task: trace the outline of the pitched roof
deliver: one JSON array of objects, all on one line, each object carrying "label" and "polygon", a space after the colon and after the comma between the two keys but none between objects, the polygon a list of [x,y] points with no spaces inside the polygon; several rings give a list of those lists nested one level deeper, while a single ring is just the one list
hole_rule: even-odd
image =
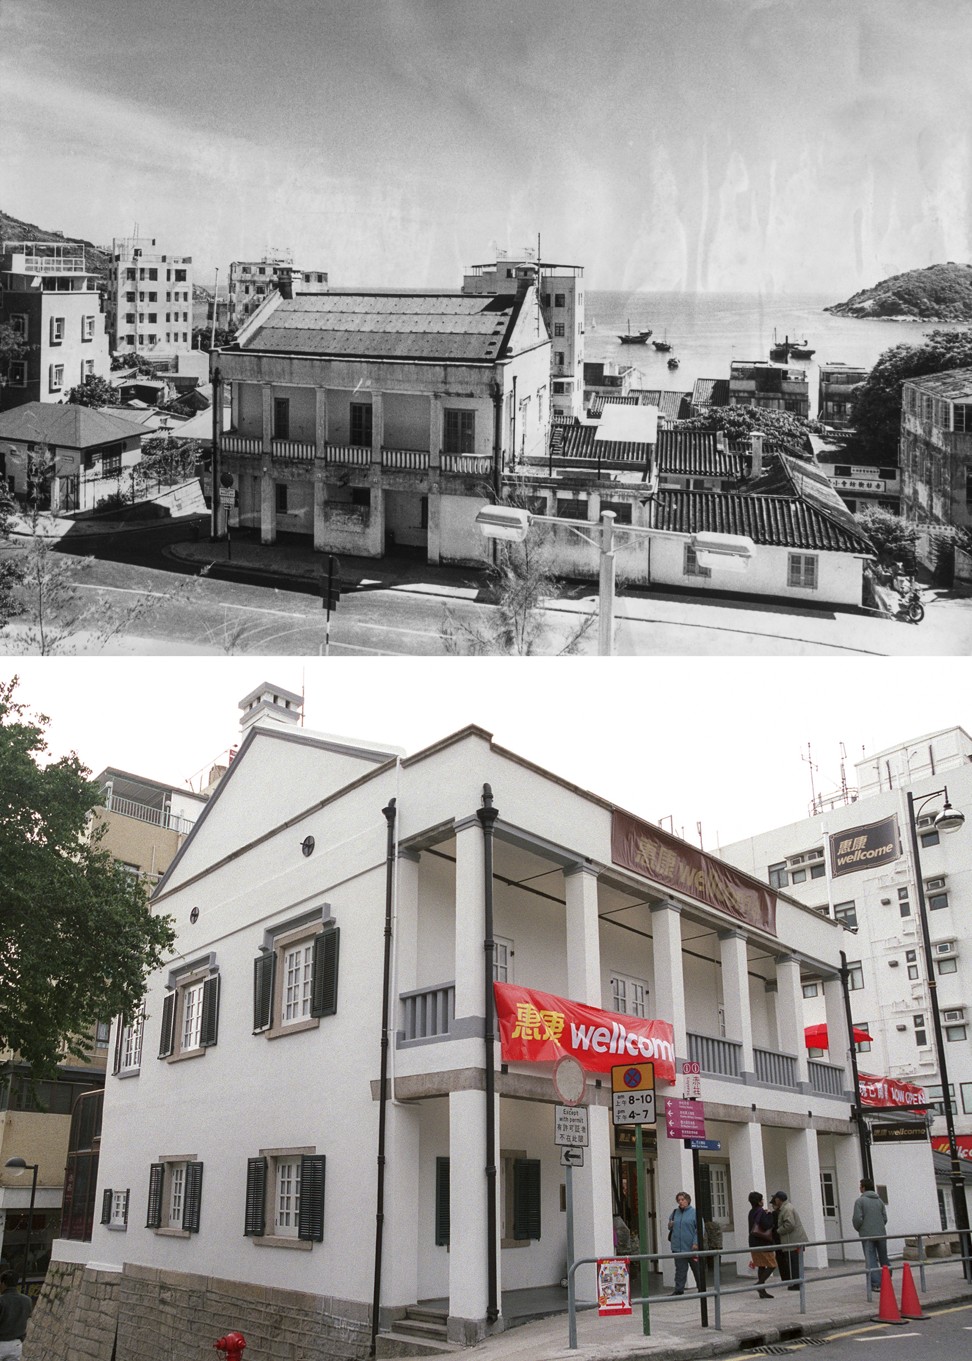
[{"label": "pitched roof", "polygon": [[615,441],[598,439],[598,427],[594,425],[578,425],[555,427],[551,432],[551,454],[556,457],[606,463],[611,462],[627,463],[641,468],[650,460],[653,447],[652,443],[637,441]]},{"label": "pitched roof", "polygon": [[725,406],[729,404],[729,380],[725,378],[700,378],[695,381],[692,397],[692,407]]},{"label": "pitched roof", "polygon": [[960,399],[972,397],[972,367],[965,367],[912,378],[904,381],[926,393],[947,399]]},{"label": "pitched roof", "polygon": [[675,429],[660,429],[656,451],[659,472],[686,476],[723,478],[737,480],[743,476],[742,457],[738,454],[719,447],[718,438],[715,432]]},{"label": "pitched roof", "polygon": [[143,431],[136,417],[116,414],[112,411],[69,404],[57,404],[34,401],[22,404],[0,415],[0,437],[53,444],[64,447],[82,450],[140,435]]},{"label": "pitched roof", "polygon": [[397,358],[479,363],[491,363],[505,356],[513,326],[521,311],[523,301],[511,295],[465,295],[458,293],[361,293],[333,291],[325,294],[300,294],[291,299],[282,299],[240,344],[241,350],[364,358]]}]

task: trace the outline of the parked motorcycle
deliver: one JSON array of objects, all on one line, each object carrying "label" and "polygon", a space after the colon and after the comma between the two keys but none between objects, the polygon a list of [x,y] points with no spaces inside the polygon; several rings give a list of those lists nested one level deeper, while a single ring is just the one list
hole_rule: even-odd
[{"label": "parked motorcycle", "polygon": [[913,583],[904,589],[899,589],[900,601],[894,617],[918,625],[926,615],[920,592],[916,585]]}]

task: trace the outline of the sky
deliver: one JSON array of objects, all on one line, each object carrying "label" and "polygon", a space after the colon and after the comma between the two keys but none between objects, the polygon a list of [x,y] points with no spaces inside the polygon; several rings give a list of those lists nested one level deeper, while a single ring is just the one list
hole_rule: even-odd
[{"label": "sky", "polygon": [[48,658],[2,659],[0,682],[19,676],[16,696],[33,712],[47,714],[50,757],[75,751],[95,775],[109,765],[181,788],[199,789],[211,770],[239,740],[239,700],[265,681],[304,695],[307,729],[392,745],[412,753],[472,723],[491,733],[497,743],[648,821],[661,822],[694,844],[709,849],[807,817],[812,789],[820,796],[841,788],[841,760],[852,785],[856,759],[954,725],[972,733],[972,662],[968,659],[731,659],[542,659]]},{"label": "sky", "polygon": [[2,0],[0,77],[4,106],[0,207],[18,218],[104,244],[138,230],[172,252],[193,255],[198,282],[273,248],[290,250],[303,268],[325,269],[333,287],[458,287],[465,268],[540,242],[543,258],[582,266],[590,289],[830,293],[836,301],[903,270],[972,257],[972,8],[962,0],[398,0]]}]

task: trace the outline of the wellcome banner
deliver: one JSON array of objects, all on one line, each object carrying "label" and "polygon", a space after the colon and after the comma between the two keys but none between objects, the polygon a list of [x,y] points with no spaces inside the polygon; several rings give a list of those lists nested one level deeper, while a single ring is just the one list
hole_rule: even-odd
[{"label": "wellcome banner", "polygon": [[901,856],[897,817],[891,815],[878,821],[848,829],[830,835],[831,876],[836,877],[853,872],[878,867],[892,862]]},{"label": "wellcome banner", "polygon": [[911,1107],[922,1110],[928,1104],[924,1089],[918,1085],[886,1077],[859,1072],[860,1105],[868,1107]]},{"label": "wellcome banner", "polygon": [[656,1079],[675,1083],[675,1061],[673,1027],[669,1022],[610,1012],[539,991],[508,984],[493,983],[503,1061],[554,1062],[566,1055],[575,1057],[586,1071],[605,1072],[629,1060],[654,1062]]}]

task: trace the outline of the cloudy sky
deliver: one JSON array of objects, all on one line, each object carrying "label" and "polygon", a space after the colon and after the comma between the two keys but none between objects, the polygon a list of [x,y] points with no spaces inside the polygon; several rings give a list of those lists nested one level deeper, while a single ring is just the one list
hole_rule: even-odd
[{"label": "cloudy sky", "polygon": [[201,277],[272,247],[290,247],[305,267],[328,269],[333,285],[457,286],[464,268],[538,239],[547,258],[586,265],[589,288],[851,292],[905,269],[969,257],[972,216],[972,10],[963,0],[400,0],[2,0],[4,125],[0,154],[4,210],[23,219],[105,243],[138,229],[170,250],[194,255]]},{"label": "cloudy sky", "polygon": [[670,826],[687,839],[708,849],[807,816],[812,784],[818,795],[840,788],[842,745],[850,784],[856,759],[952,725],[972,733],[972,662],[961,659],[896,659],[893,665],[870,659],[653,660],[648,666],[637,659],[494,660],[227,658],[5,659],[0,679],[18,675],[20,701],[50,717],[49,742],[53,757],[74,749],[95,774],[109,765],[181,787],[195,787],[239,739],[239,700],[266,680],[305,695],[307,728],[401,747],[411,753],[472,723],[487,729],[501,745],[651,821],[672,818]]}]

